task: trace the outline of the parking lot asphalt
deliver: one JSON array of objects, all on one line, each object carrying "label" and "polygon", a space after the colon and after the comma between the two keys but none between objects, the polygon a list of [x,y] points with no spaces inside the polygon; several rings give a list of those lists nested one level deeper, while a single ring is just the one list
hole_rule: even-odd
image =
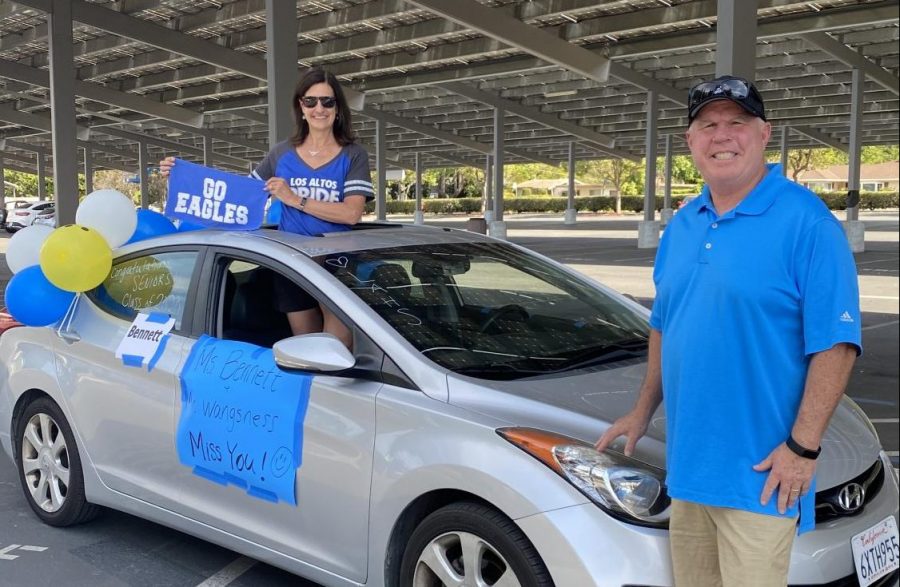
[{"label": "parking lot asphalt", "polygon": [[[90,524],[66,529],[51,528],[40,523],[26,504],[13,464],[3,453],[0,457],[0,587],[17,587],[37,585],[65,585],[73,587],[225,587],[317,587],[312,583],[197,539],[126,514],[109,511]],[[860,213],[866,225],[866,251],[855,256],[860,277],[864,354],[857,362],[847,390],[873,420],[882,442],[897,466],[898,436],[898,405],[900,317],[900,225],[897,210]],[[650,306],[654,294],[651,276],[655,250],[636,249],[638,216],[581,215],[576,225],[565,225],[557,215],[516,215],[507,217],[509,240],[544,254]],[[465,217],[427,218],[427,225],[465,228]],[[0,298],[10,275],[5,262],[0,262]],[[0,232],[0,256],[5,254],[9,235]],[[396,217],[389,220],[412,222],[410,217]]]}]

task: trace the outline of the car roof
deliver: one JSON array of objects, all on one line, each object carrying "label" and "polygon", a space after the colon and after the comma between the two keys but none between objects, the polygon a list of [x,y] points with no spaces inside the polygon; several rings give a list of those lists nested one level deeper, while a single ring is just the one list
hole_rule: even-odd
[{"label": "car roof", "polygon": [[[119,255],[130,254],[142,249],[171,245],[187,245],[231,246],[263,252],[266,243],[280,243],[311,257],[337,253],[408,246],[474,242],[498,242],[480,234],[458,229],[410,225],[395,223],[358,223],[352,230],[329,233],[318,236],[299,235],[271,228],[264,228],[252,231],[229,231],[208,229],[191,231],[156,237],[125,246],[118,250]],[[255,239],[256,243],[250,244],[246,239]]]}]

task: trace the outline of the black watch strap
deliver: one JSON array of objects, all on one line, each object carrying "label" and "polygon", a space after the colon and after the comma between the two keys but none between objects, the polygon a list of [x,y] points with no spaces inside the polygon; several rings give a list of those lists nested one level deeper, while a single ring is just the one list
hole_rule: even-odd
[{"label": "black watch strap", "polygon": [[814,460],[818,457],[821,451],[821,446],[814,450],[809,449],[796,442],[790,434],[785,442],[785,444],[790,450],[797,455],[803,458]]}]

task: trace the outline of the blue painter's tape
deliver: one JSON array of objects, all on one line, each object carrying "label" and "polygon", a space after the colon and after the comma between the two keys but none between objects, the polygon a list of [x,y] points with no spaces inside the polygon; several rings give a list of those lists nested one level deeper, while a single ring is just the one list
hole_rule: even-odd
[{"label": "blue painter's tape", "polygon": [[140,356],[123,354],[122,357],[123,363],[125,366],[136,367],[140,368],[142,366],[144,358]]},{"label": "blue painter's tape", "polygon": [[159,312],[151,312],[148,316],[146,321],[153,323],[159,323],[164,324],[168,322],[170,318],[170,315],[165,313]]},{"label": "blue painter's tape", "polygon": [[229,484],[224,475],[212,471],[203,467],[196,466],[192,469],[194,474],[208,480],[224,486]]},{"label": "blue painter's tape", "polygon": [[224,477],[228,482],[241,488],[246,490],[248,486],[247,481],[237,476],[227,472],[224,472]]},{"label": "blue painter's tape", "polygon": [[148,372],[152,371],[154,367],[158,361],[161,357],[165,349],[167,342],[171,335],[166,334],[161,340],[154,354],[149,361],[147,367]]},{"label": "blue painter's tape", "polygon": [[252,486],[247,490],[248,495],[275,503],[279,502],[278,501],[278,496],[273,492],[256,487]]}]

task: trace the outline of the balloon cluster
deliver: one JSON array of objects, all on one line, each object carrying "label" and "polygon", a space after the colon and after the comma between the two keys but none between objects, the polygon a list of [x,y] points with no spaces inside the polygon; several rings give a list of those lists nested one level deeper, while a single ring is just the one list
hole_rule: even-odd
[{"label": "balloon cluster", "polygon": [[162,214],[146,209],[136,210],[130,198],[115,190],[104,189],[91,192],[80,204],[76,212],[76,223],[54,229],[45,225],[33,225],[16,232],[10,240],[6,255],[7,263],[14,275],[7,285],[5,299],[9,313],[21,323],[30,326],[44,326],[55,323],[64,316],[77,293],[88,291],[103,283],[111,271],[113,249],[127,243],[135,242],[156,236],[176,232],[174,224]]}]

